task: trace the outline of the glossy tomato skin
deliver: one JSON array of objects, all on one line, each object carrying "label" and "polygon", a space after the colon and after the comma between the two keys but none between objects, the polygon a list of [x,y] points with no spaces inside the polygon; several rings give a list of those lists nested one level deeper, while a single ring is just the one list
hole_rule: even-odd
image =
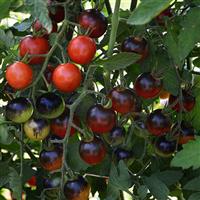
[{"label": "glossy tomato skin", "polygon": [[64,188],[64,194],[67,200],[87,200],[89,199],[90,189],[91,189],[89,184],[88,183],[83,177],[79,176],[78,178],[73,180],[69,180],[65,183]]},{"label": "glossy tomato skin", "polygon": [[45,189],[56,188],[58,188],[60,184],[60,177],[54,177],[52,178],[45,178],[43,181],[43,185]]},{"label": "glossy tomato skin", "polygon": [[[20,41],[19,47],[19,51],[20,57],[24,57],[27,53],[29,55],[42,54],[47,54],[49,50],[49,45],[48,40],[42,37],[36,37],[29,35],[25,37]],[[39,56],[35,56],[30,59],[29,64],[40,64],[44,62],[45,57]]]},{"label": "glossy tomato skin", "polygon": [[37,141],[39,141],[45,139],[48,135],[50,131],[50,126],[48,122],[46,121],[48,120],[36,118],[31,118],[33,119],[29,119],[24,125],[24,131],[27,137],[32,140]]},{"label": "glossy tomato skin", "polygon": [[127,160],[131,158],[132,158],[132,152],[121,148],[119,148],[115,150],[115,154],[118,161],[123,160]]},{"label": "glossy tomato skin", "polygon": [[[193,96],[188,92],[184,90],[182,92],[182,99],[183,109],[184,107],[183,111],[188,112],[189,112],[194,108],[196,101],[194,96]],[[178,112],[182,111],[181,110],[181,106],[178,98],[179,98],[178,96],[170,95],[169,100],[169,105],[173,105],[172,108],[174,110]],[[176,102],[178,103],[175,103]]]},{"label": "glossy tomato skin", "polygon": [[28,99],[24,97],[19,97],[10,101],[6,106],[5,114],[6,118],[16,123],[23,123],[30,119],[33,113],[33,106],[29,99]]},{"label": "glossy tomato skin", "polygon": [[165,18],[169,17],[167,18],[169,18],[173,16],[172,11],[170,8],[167,8],[167,9],[161,12],[156,18],[157,23],[162,26],[165,25]]},{"label": "glossy tomato skin", "polygon": [[150,73],[145,73],[141,74],[137,77],[135,82],[134,84],[134,88],[137,95],[145,99],[153,98],[157,96],[160,92],[161,91],[163,86],[162,82],[163,81],[159,79],[155,79]]},{"label": "glossy tomato skin", "polygon": [[[65,109],[65,110],[60,116],[56,118],[51,120],[51,132],[55,135],[61,138],[64,138],[65,136],[68,125],[69,117],[69,109]],[[73,123],[77,125],[79,125],[78,117],[74,116]],[[74,135],[76,131],[76,129],[72,127],[71,126],[70,135],[70,136]]]},{"label": "glossy tomato skin", "polygon": [[87,115],[87,124],[88,126],[93,132],[101,134],[104,133],[106,133],[112,130],[116,123],[116,115],[114,111],[110,109],[106,108],[99,104],[93,106],[88,110]]},{"label": "glossy tomato skin", "polygon": [[149,115],[147,118],[146,125],[148,130],[152,135],[159,136],[165,134],[170,131],[171,125],[171,123],[169,117],[163,114],[161,109],[156,109],[158,110],[155,110],[150,114]]},{"label": "glossy tomato skin", "polygon": [[108,24],[107,18],[99,11],[96,9],[87,9],[89,10],[84,10],[80,15],[78,19],[78,24],[79,22],[80,26],[86,30],[90,29],[89,36],[93,38],[97,38],[101,36],[106,32]]},{"label": "glossy tomato skin", "polygon": [[133,37],[129,37],[127,38],[122,42],[121,49],[122,52],[131,52],[141,55],[141,58],[138,60],[140,61],[144,60],[148,55],[149,49],[148,51],[148,46],[147,41],[143,38]]},{"label": "glossy tomato skin", "polygon": [[30,185],[28,186],[35,187],[37,183],[36,176],[33,176],[26,182]]},{"label": "glossy tomato skin", "polygon": [[72,92],[74,91],[80,86],[82,78],[81,72],[77,66],[71,63],[67,63],[65,64],[61,64],[56,67],[53,73],[52,79],[53,83],[58,90],[62,92]]},{"label": "glossy tomato skin", "polygon": [[63,112],[65,108],[65,103],[62,97],[55,94],[51,92],[47,93],[45,93],[41,95],[41,96],[37,98],[36,103],[36,108],[40,115],[45,118],[50,119],[56,118],[56,117],[60,116]]},{"label": "glossy tomato skin", "polygon": [[136,96],[133,90],[127,88],[115,87],[110,92],[108,96],[112,101],[112,109],[122,114],[124,114],[132,112],[137,112],[137,105],[140,103],[138,98]]},{"label": "glossy tomato skin", "polygon": [[62,165],[62,154],[63,154],[61,149],[60,148],[56,148],[52,150],[42,150],[40,154],[39,158],[41,165],[45,170],[50,171],[54,171],[60,169]]},{"label": "glossy tomato skin", "polygon": [[17,89],[23,89],[27,87],[32,83],[33,77],[33,73],[32,68],[28,65],[22,62],[17,61],[17,62],[14,63],[8,66],[6,72],[6,79],[8,83],[12,88]]},{"label": "glossy tomato skin", "polygon": [[56,69],[52,66],[50,65],[48,65],[44,73],[44,75],[48,83],[51,84],[52,82],[53,71]]},{"label": "glossy tomato skin", "polygon": [[155,151],[159,156],[164,157],[169,157],[175,152],[176,148],[176,140],[167,140],[165,136],[160,136],[162,137],[157,138],[154,145],[155,149]]},{"label": "glossy tomato skin", "polygon": [[67,51],[69,56],[72,61],[77,63],[80,64],[89,64],[92,60],[95,55],[96,51],[96,46],[95,41],[91,38],[87,36],[85,36],[81,35],[83,36],[78,36],[72,39],[69,44],[67,48]]},{"label": "glossy tomato skin", "polygon": [[79,146],[79,150],[80,156],[85,162],[91,165],[95,165],[101,163],[103,160],[106,154],[106,148],[103,142],[100,138],[94,137],[93,140],[89,141],[81,141]]}]

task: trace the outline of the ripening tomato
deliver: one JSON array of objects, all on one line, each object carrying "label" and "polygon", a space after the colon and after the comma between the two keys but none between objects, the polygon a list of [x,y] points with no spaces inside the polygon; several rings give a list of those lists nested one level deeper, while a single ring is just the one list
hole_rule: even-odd
[{"label": "ripening tomato", "polygon": [[162,90],[159,95],[160,99],[169,99],[170,93],[164,90]]},{"label": "ripening tomato", "polygon": [[[41,54],[47,54],[49,50],[49,45],[48,40],[42,37],[36,37],[29,35],[25,37],[20,41],[19,47],[19,51],[20,57],[24,57],[27,54],[31,56]],[[31,58],[29,62],[31,64],[40,64],[44,62],[45,57],[43,56],[35,56]]]},{"label": "ripening tomato", "polygon": [[96,46],[95,41],[91,38],[87,36],[85,36],[81,35],[83,36],[78,36],[71,40],[67,48],[67,51],[69,56],[72,61],[77,63],[80,64],[86,64],[90,63],[95,55],[96,51]]},{"label": "ripening tomato", "polygon": [[45,189],[56,188],[58,188],[60,184],[60,177],[54,177],[52,178],[45,178],[43,181],[43,185]]},{"label": "ripening tomato", "polygon": [[62,92],[72,92],[75,90],[80,86],[82,78],[81,72],[77,66],[71,63],[67,63],[65,64],[61,64],[56,67],[53,73],[52,79],[53,83],[58,90]]},{"label": "ripening tomato", "polygon": [[93,38],[97,38],[101,36],[106,32],[108,24],[107,18],[99,11],[96,9],[87,9],[89,10],[84,10],[80,15],[78,21],[81,27],[88,31],[89,28],[89,36]]},{"label": "ripening tomato", "polygon": [[27,87],[32,83],[33,77],[33,73],[32,68],[28,65],[22,62],[20,62],[18,61],[8,66],[6,72],[6,79],[8,83],[12,88],[17,89],[23,89]]},{"label": "ripening tomato", "polygon": [[30,185],[28,186],[35,187],[36,185],[36,176],[32,176],[31,178],[27,180],[27,183]]},{"label": "ripening tomato", "polygon": [[117,148],[115,151],[115,154],[118,161],[123,160],[127,160],[133,157],[132,152],[121,148]]}]

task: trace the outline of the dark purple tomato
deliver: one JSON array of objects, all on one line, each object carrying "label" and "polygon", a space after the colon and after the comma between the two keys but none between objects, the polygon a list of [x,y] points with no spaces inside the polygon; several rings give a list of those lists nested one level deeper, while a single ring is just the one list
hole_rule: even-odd
[{"label": "dark purple tomato", "polygon": [[188,112],[192,110],[194,108],[195,104],[196,101],[194,96],[188,92],[184,90],[182,92],[182,102],[181,104],[180,105],[179,96],[170,95],[169,100],[169,105],[172,105],[172,109],[178,112],[180,112],[182,109],[181,110],[181,105],[182,103],[183,107],[183,111]]},{"label": "dark purple tomato", "polygon": [[133,157],[132,152],[121,148],[119,148],[115,150],[115,154],[118,161],[123,160],[127,160]]},{"label": "dark purple tomato", "polygon": [[43,181],[43,185],[45,189],[56,188],[58,188],[60,184],[60,177],[54,177],[52,178],[45,178]]},{"label": "dark purple tomato", "polygon": [[146,125],[148,130],[152,135],[159,136],[165,134],[170,131],[171,126],[171,122],[168,116],[164,114],[163,114],[161,109],[156,109],[158,110],[154,110],[151,114],[149,114],[147,118]]},{"label": "dark purple tomato", "polygon": [[176,148],[176,142],[177,144],[176,140],[167,140],[165,136],[160,136],[162,137],[157,138],[154,145],[155,147],[155,151],[159,156],[164,157],[169,157],[175,152]]},{"label": "dark purple tomato", "polygon": [[80,15],[78,21],[81,27],[88,31],[89,28],[89,36],[93,38],[97,38],[101,36],[106,32],[108,24],[107,18],[99,11],[96,9],[87,9],[89,10],[84,10]]},{"label": "dark purple tomato", "polygon": [[105,108],[103,106],[99,104],[93,106],[88,110],[87,115],[87,124],[88,126],[93,132],[101,134],[102,133],[106,133],[112,130],[116,123],[116,116],[115,112],[111,109]]},{"label": "dark purple tomato", "polygon": [[69,180],[65,183],[64,188],[64,194],[67,200],[87,200],[89,199],[90,189],[91,189],[89,184],[83,177],[79,176],[79,177],[73,180]]},{"label": "dark purple tomato", "polygon": [[79,146],[79,150],[80,156],[85,162],[91,165],[95,165],[101,163],[103,160],[106,154],[106,148],[103,142],[100,138],[95,137],[90,141],[81,141]]},{"label": "dark purple tomato", "polygon": [[49,65],[48,65],[44,73],[44,75],[48,83],[51,84],[52,82],[52,78],[53,72],[55,68],[53,66]]},{"label": "dark purple tomato", "polygon": [[162,81],[162,80],[154,78],[151,74],[152,73],[143,73],[138,76],[134,84],[134,88],[137,95],[144,98],[145,99],[153,98],[157,96],[159,96],[158,95],[162,89],[163,86]]}]

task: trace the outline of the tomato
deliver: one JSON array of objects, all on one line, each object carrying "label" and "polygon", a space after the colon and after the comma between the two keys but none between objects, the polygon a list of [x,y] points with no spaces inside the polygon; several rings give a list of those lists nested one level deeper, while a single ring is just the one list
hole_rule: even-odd
[{"label": "tomato", "polygon": [[40,115],[45,118],[50,119],[56,118],[56,117],[60,116],[63,112],[65,108],[65,103],[62,97],[57,95],[57,94],[50,92],[49,93],[45,93],[40,96],[36,101],[36,108]]},{"label": "tomato", "polygon": [[37,177],[33,176],[26,182],[30,185],[28,186],[35,187],[36,185],[36,178]]},{"label": "tomato", "polygon": [[58,188],[60,184],[60,177],[54,177],[52,178],[45,178],[43,181],[43,185],[45,189],[56,188]]},{"label": "tomato", "polygon": [[33,77],[33,73],[32,68],[28,65],[22,62],[15,62],[7,67],[6,74],[6,79],[8,83],[12,88],[17,89],[23,89],[27,87],[32,83]]},{"label": "tomato", "polygon": [[61,64],[56,67],[53,73],[52,79],[53,83],[58,90],[62,92],[72,92],[77,89],[80,85],[81,83],[82,77],[81,73],[79,69],[76,65],[69,63],[65,63],[67,64]]},{"label": "tomato", "polygon": [[138,136],[139,137],[143,138],[147,138],[149,135],[149,131],[148,133],[147,128],[145,122],[141,119],[136,119],[135,122],[137,126],[135,130],[134,129],[134,134]]},{"label": "tomato", "polygon": [[112,101],[112,109],[120,113],[125,114],[130,112],[134,112],[137,111],[137,104],[139,104],[139,101],[135,94],[133,90],[125,88],[118,87],[114,87],[110,92],[108,96],[109,96]]},{"label": "tomato", "polygon": [[137,61],[141,61],[145,59],[148,55],[149,49],[148,51],[148,46],[147,42],[144,38],[134,37],[129,37],[127,38],[122,42],[121,49],[122,52],[131,52],[141,55],[140,59]]},{"label": "tomato", "polygon": [[159,156],[164,157],[169,157],[175,152],[176,148],[176,140],[167,140],[165,136],[160,136],[162,137],[158,137],[155,142],[154,147],[155,147],[155,151]]},{"label": "tomato", "polygon": [[[65,136],[68,125],[69,117],[69,109],[65,109],[65,110],[60,116],[56,118],[51,120],[51,130],[53,134],[61,138],[64,138]],[[74,135],[74,134],[76,131],[76,129],[72,127],[71,126],[70,135],[70,136]],[[73,123],[77,125],[79,124],[79,122],[76,116],[74,116]]]},{"label": "tomato", "polygon": [[[49,50],[49,47],[48,40],[42,37],[34,37],[29,35],[25,37],[20,41],[19,47],[19,51],[20,57],[24,57],[27,54],[31,56],[41,54],[47,54]],[[29,62],[31,64],[40,64],[44,62],[45,58],[44,56],[35,56],[31,58]]]},{"label": "tomato", "polygon": [[85,162],[91,165],[95,165],[101,163],[103,160],[106,154],[106,148],[103,142],[100,138],[95,137],[90,141],[81,141],[79,146],[79,150],[80,156]]},{"label": "tomato", "polygon": [[170,8],[167,8],[167,9],[161,12],[156,18],[157,23],[162,26],[165,25],[165,19],[168,18],[172,17],[173,16],[172,11]]},{"label": "tomato", "polygon": [[162,90],[159,95],[160,99],[169,99],[170,93],[164,90]]},{"label": "tomato", "polygon": [[153,98],[157,96],[160,92],[162,89],[163,85],[161,80],[160,79],[156,79],[149,73],[143,73],[138,76],[134,84],[134,88],[136,92],[137,95],[144,98],[144,99]]},{"label": "tomato", "polygon": [[[184,90],[182,92],[182,99],[183,111],[187,112],[191,111],[194,107],[196,102],[195,97],[193,96],[188,92]],[[178,112],[182,111],[181,110],[181,106],[179,101],[179,97],[178,96],[170,95],[169,100],[169,105],[172,105],[172,109]],[[178,103],[175,103],[176,102]]]},{"label": "tomato", "polygon": [[146,125],[148,130],[152,135],[159,136],[165,134],[170,131],[171,125],[171,124],[170,120],[168,116],[163,114],[161,109],[156,109],[158,110],[154,110],[149,116],[148,114]]},{"label": "tomato", "polygon": [[63,160],[62,158],[63,154],[60,148],[56,148],[52,150],[42,150],[40,154],[39,158],[41,165],[45,170],[50,171],[54,171],[60,169],[62,165],[62,160]]},{"label": "tomato", "polygon": [[43,139],[47,137],[50,131],[50,126],[48,122],[44,119],[32,118],[33,119],[29,119],[24,125],[24,131],[27,137],[32,140],[37,141],[43,140]]},{"label": "tomato", "polygon": [[16,123],[23,123],[27,121],[32,116],[33,112],[33,106],[29,99],[28,99],[24,97],[19,97],[10,101],[6,106],[5,114],[6,118]]},{"label": "tomato", "polygon": [[119,148],[115,150],[115,154],[118,161],[123,160],[127,160],[133,157],[132,154],[132,152],[130,151],[124,150],[126,149]]},{"label": "tomato", "polygon": [[48,83],[50,84],[52,81],[53,72],[55,69],[53,66],[49,65],[48,65],[44,73],[44,75]]},{"label": "tomato", "polygon": [[80,176],[73,180],[69,180],[65,183],[64,188],[64,194],[67,200],[88,200],[89,198],[90,190],[91,190],[90,186],[86,180],[82,177]]},{"label": "tomato", "polygon": [[99,11],[96,9],[87,9],[89,10],[84,10],[80,15],[78,21],[78,22],[82,28],[88,31],[89,28],[90,32],[89,30],[89,36],[93,38],[97,38],[101,36],[106,32],[108,24],[107,18]]},{"label": "tomato", "polygon": [[88,126],[93,132],[98,133],[106,133],[112,130],[116,123],[116,115],[114,111],[110,109],[106,108],[99,104],[98,104],[91,107],[90,108],[87,113],[87,124]]},{"label": "tomato", "polygon": [[78,36],[71,40],[67,48],[68,54],[70,58],[73,62],[75,62],[79,64],[89,64],[92,60],[95,55],[96,51],[96,45],[94,40],[87,36]]}]

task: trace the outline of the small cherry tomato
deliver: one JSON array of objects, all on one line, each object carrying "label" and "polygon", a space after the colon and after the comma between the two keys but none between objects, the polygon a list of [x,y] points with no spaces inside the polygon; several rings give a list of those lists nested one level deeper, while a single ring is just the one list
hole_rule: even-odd
[{"label": "small cherry tomato", "polygon": [[90,30],[89,35],[89,36],[93,38],[97,38],[101,36],[106,32],[108,24],[107,18],[99,11],[96,9],[87,9],[89,10],[84,10],[80,15],[78,21],[81,27],[88,31],[88,29]]},{"label": "small cherry tomato", "polygon": [[130,151],[124,150],[126,149],[119,148],[115,150],[115,154],[118,161],[123,160],[127,160],[133,157],[132,152]]},{"label": "small cherry tomato", "polygon": [[161,109],[156,109],[158,110],[154,110],[147,118],[147,120],[146,125],[148,130],[152,135],[159,136],[165,134],[170,131],[171,125],[171,123],[169,117],[163,114]]},{"label": "small cherry tomato", "polygon": [[75,62],[79,64],[89,64],[92,60],[95,55],[96,51],[96,45],[94,40],[87,36],[78,36],[76,37],[70,41],[69,46],[68,44],[67,51],[69,56],[72,61]]},{"label": "small cherry tomato", "polygon": [[136,92],[137,95],[146,99],[150,98],[154,98],[155,97],[159,94],[162,89],[162,81],[160,79],[156,79],[149,73],[143,73],[138,76],[134,84],[134,88]]},{"label": "small cherry tomato", "polygon": [[[182,92],[182,99],[183,111],[188,112],[189,112],[194,108],[195,104],[196,100],[195,102],[195,97],[193,96],[188,92],[184,90]],[[172,109],[178,112],[182,111],[181,110],[181,106],[179,101],[179,97],[178,96],[170,95],[169,100],[169,105],[172,105]]]},{"label": "small cherry tomato", "polygon": [[33,77],[33,73],[32,68],[28,65],[22,62],[15,62],[7,67],[6,74],[6,79],[9,85],[15,89],[23,89],[27,87],[32,83]]},{"label": "small cherry tomato", "polygon": [[[53,134],[61,138],[64,138],[65,136],[68,125],[69,117],[69,109],[65,109],[65,110],[60,116],[56,118],[51,120],[51,130]],[[71,126],[70,135],[70,136],[74,135],[76,131],[76,129],[72,127]],[[77,125],[79,124],[79,122],[76,116],[74,116],[73,123]]]},{"label": "small cherry tomato", "polygon": [[159,95],[160,99],[169,99],[170,93],[164,90],[162,90]]},{"label": "small cherry tomato", "polygon": [[81,72],[77,66],[73,64],[69,63],[65,63],[67,64],[61,64],[56,67],[53,73],[52,79],[53,83],[58,90],[62,92],[72,92],[78,88],[80,86],[82,78]]},{"label": "small cherry tomato", "polygon": [[38,98],[37,97],[36,104],[36,108],[40,115],[45,118],[50,119],[56,118],[56,117],[60,116],[63,112],[65,108],[65,103],[62,97],[55,94],[51,92],[43,94]]},{"label": "small cherry tomato", "polygon": [[88,200],[89,198],[90,190],[91,190],[90,186],[86,180],[83,177],[79,176],[78,178],[73,180],[69,180],[65,183],[64,188],[64,193],[65,197],[69,200]]},{"label": "small cherry tomato", "polygon": [[60,148],[56,148],[52,150],[42,150],[40,154],[39,158],[41,165],[45,170],[50,171],[54,171],[60,169],[62,165],[62,160],[63,160],[62,158],[63,154],[61,149]]},{"label": "small cherry tomato", "polygon": [[30,185],[28,186],[35,187],[36,185],[36,176],[33,176],[26,182]]},{"label": "small cherry tomato", "polygon": [[79,146],[79,150],[80,156],[85,162],[91,165],[95,165],[101,163],[103,160],[106,154],[106,148],[103,142],[100,138],[94,137],[93,140],[89,141],[81,141]]},{"label": "small cherry tomato", "polygon": [[28,99],[24,97],[19,97],[10,101],[6,106],[5,114],[6,118],[16,123],[23,123],[27,121],[32,116],[33,112],[33,106],[29,99]]},{"label": "small cherry tomato", "polygon": [[49,65],[48,65],[44,73],[44,75],[48,83],[50,84],[52,81],[53,72],[55,69],[53,66]]},{"label": "small cherry tomato", "polygon": [[50,126],[48,122],[44,119],[31,118],[33,119],[29,119],[24,125],[24,131],[27,137],[32,140],[37,141],[39,141],[45,139],[48,135],[50,131]]},{"label": "small cherry tomato", "polygon": [[60,184],[60,177],[54,177],[52,178],[45,178],[43,181],[43,185],[45,189],[56,188],[58,188]]},{"label": "small cherry tomato", "polygon": [[93,132],[98,133],[106,133],[112,130],[116,123],[116,115],[114,111],[110,109],[106,108],[99,104],[98,104],[91,107],[90,108],[87,113],[87,124],[88,126]]},{"label": "small cherry tomato", "polygon": [[165,136],[160,136],[162,137],[158,137],[155,142],[154,147],[155,147],[155,151],[159,156],[164,157],[169,157],[175,152],[176,148],[176,140],[167,140]]},{"label": "small cherry tomato", "polygon": [[[24,57],[27,54],[31,56],[41,54],[47,54],[49,50],[49,47],[48,40],[42,37],[34,37],[29,35],[25,37],[20,41],[19,47],[19,51],[20,57]],[[43,56],[35,56],[31,58],[29,62],[31,64],[40,64],[44,62],[45,57]]]}]

